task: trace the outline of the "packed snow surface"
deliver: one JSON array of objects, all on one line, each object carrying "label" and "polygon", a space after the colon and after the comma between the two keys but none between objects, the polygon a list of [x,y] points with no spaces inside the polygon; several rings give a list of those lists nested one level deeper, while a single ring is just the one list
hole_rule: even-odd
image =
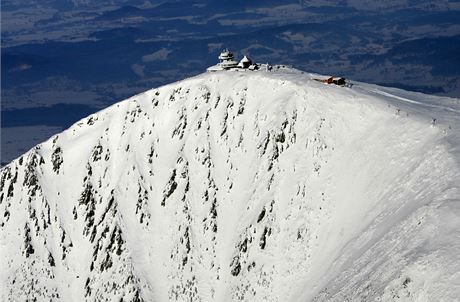
[{"label": "packed snow surface", "polygon": [[5,301],[102,301],[455,301],[460,295],[460,103],[458,99],[442,98],[360,83],[350,88],[324,84],[313,80],[317,76],[286,68],[276,68],[271,71],[238,72],[234,71],[207,73],[137,95],[90,116],[34,148],[2,169],[0,175],[0,300]]}]

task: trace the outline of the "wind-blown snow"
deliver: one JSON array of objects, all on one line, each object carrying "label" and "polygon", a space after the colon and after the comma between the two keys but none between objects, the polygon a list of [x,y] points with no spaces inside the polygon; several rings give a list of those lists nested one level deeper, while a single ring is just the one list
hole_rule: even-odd
[{"label": "wind-blown snow", "polygon": [[460,296],[460,134],[459,100],[435,97],[357,82],[351,89],[312,81],[315,75],[282,68],[276,71],[209,73],[148,91],[112,106],[77,123],[67,130],[34,148],[2,169],[0,175],[0,264],[1,300],[22,301],[26,299],[72,301],[94,300],[159,301],[452,301]]}]

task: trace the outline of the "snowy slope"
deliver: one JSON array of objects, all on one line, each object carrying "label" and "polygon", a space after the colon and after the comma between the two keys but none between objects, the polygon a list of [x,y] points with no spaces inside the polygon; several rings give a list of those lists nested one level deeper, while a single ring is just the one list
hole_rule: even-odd
[{"label": "snowy slope", "polygon": [[359,83],[350,88],[326,85],[312,80],[316,75],[282,68],[275,71],[207,73],[134,96],[87,118],[31,150],[2,169],[0,176],[0,301],[22,301],[29,299],[61,301],[142,301],[455,301],[460,295],[460,103],[458,99],[441,98]]}]

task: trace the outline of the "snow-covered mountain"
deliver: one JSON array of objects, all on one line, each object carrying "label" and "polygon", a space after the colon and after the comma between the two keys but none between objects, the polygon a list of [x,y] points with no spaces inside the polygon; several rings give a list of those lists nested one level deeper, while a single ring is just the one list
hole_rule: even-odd
[{"label": "snow-covered mountain", "polygon": [[348,88],[325,84],[312,80],[317,76],[286,68],[271,71],[207,73],[137,95],[86,118],[31,150],[2,169],[0,175],[0,288],[2,301],[103,301],[455,301],[460,295],[460,101],[360,83]]}]

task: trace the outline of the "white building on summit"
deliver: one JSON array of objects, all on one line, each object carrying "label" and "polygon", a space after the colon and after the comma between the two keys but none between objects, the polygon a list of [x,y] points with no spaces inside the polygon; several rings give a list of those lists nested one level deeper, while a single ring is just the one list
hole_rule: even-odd
[{"label": "white building on summit", "polygon": [[234,56],[232,52],[227,49],[220,53],[220,54],[218,58],[219,59],[219,63],[215,65],[208,68],[207,67],[207,71],[217,71],[233,69],[246,69],[255,70],[257,66],[253,64],[251,60],[246,56],[244,56],[242,60],[238,62],[234,60]]},{"label": "white building on summit", "polygon": [[234,57],[233,53],[228,50],[224,50],[219,56],[220,66],[224,69],[228,69],[237,67],[238,63],[239,62],[234,61]]}]

